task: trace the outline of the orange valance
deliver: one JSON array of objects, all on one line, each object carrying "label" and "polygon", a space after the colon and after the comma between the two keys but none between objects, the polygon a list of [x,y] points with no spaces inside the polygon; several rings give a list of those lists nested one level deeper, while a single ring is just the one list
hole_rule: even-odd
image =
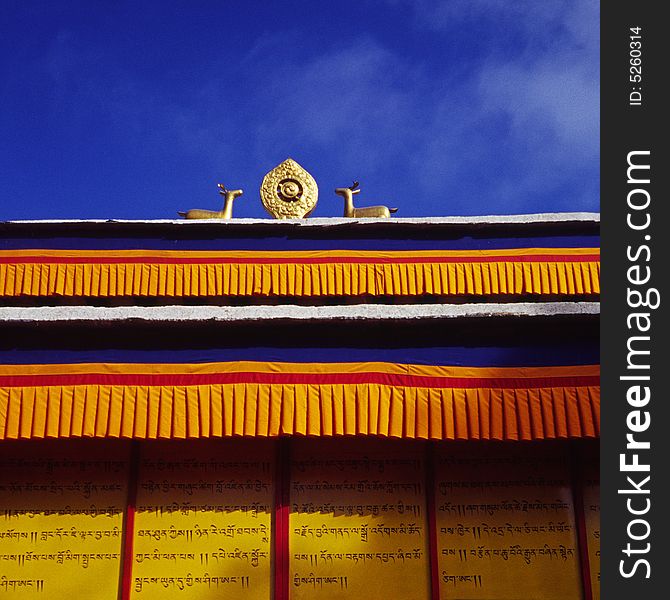
[{"label": "orange valance", "polygon": [[0,439],[94,437],[152,439],[298,435],[324,436],[360,435],[441,440],[533,440],[599,436],[599,366],[523,368],[478,368],[401,365],[382,363],[341,363],[317,364],[237,362],[188,365],[157,365],[113,364],[0,366]]},{"label": "orange valance", "polygon": [[118,251],[80,251],[34,250],[0,251],[0,296],[35,296],[112,297],[129,296],[162,297],[265,296],[340,296],[377,295],[415,296],[424,295],[576,295],[600,293],[600,260],[598,248],[533,248],[511,250],[374,252],[370,251],[239,252],[157,251],[132,250]]}]

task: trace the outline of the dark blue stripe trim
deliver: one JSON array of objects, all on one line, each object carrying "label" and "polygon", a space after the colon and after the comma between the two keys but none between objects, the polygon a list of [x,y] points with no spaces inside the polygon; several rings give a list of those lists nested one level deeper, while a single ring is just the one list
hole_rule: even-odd
[{"label": "dark blue stripe trim", "polygon": [[0,350],[0,364],[43,364],[100,362],[119,363],[193,363],[243,361],[288,362],[364,362],[368,361],[413,364],[484,367],[489,366],[511,367],[526,366],[561,366],[599,364],[599,346],[597,341],[587,342],[581,339],[579,344],[561,344],[551,343],[521,347],[511,346],[466,347],[461,346],[420,348],[285,348],[268,347],[203,349],[195,350],[179,349],[157,350],[131,349],[57,350],[22,349]]},{"label": "dark blue stripe trim", "polygon": [[312,250],[450,250],[507,249],[542,247],[571,248],[598,248],[601,242],[598,235],[535,236],[487,237],[475,237],[471,236],[448,239],[432,237],[430,231],[418,238],[412,238],[407,235],[398,238],[350,239],[299,238],[283,237],[230,237],[215,239],[183,239],[179,240],[144,238],[72,238],[65,237],[51,238],[10,238],[0,239],[0,249],[6,250],[25,249],[103,250],[143,249],[148,250],[254,250],[289,251]]}]

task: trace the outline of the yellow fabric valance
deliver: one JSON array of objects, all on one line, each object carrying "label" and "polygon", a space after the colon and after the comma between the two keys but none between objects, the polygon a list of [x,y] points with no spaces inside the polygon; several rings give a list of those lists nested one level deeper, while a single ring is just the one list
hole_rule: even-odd
[{"label": "yellow fabric valance", "polygon": [[167,252],[121,251],[117,252],[49,251],[0,255],[0,296],[143,297],[284,296],[320,296],[521,295],[580,295],[599,294],[599,249],[586,249],[532,249],[501,251],[444,251],[367,253],[355,252],[230,253]]},{"label": "yellow fabric valance", "polygon": [[530,369],[489,368],[485,369],[373,364],[310,365],[272,364],[251,367],[247,362],[218,365],[145,369],[142,365],[55,365],[0,367],[0,439],[59,437],[99,437],[148,439],[299,435],[325,436],[344,435],[365,435],[442,440],[530,440],[599,436],[599,398],[598,367],[554,367]]}]

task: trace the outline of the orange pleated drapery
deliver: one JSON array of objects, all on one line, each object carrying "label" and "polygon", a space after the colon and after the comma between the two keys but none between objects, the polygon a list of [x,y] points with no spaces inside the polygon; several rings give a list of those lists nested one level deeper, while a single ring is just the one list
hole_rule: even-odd
[{"label": "orange pleated drapery", "polygon": [[182,365],[144,364],[0,365],[0,439],[94,437],[152,439],[298,435],[313,436],[359,435],[442,440],[531,440],[599,436],[599,366],[516,368],[478,368],[407,365],[384,363],[280,363],[232,362]]},{"label": "orange pleated drapery", "polygon": [[0,296],[143,297],[282,296],[317,296],[524,295],[591,295],[600,293],[600,272],[599,249],[536,248],[511,250],[374,252],[366,251],[242,252],[153,251],[135,250],[118,251],[32,250],[0,251]]}]

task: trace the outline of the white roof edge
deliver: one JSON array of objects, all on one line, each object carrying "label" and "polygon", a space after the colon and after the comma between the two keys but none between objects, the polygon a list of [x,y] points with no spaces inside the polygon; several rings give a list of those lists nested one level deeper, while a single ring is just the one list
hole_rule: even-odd
[{"label": "white roof edge", "polygon": [[278,220],[274,219],[264,219],[236,218],[229,220],[216,219],[204,220],[169,219],[143,220],[105,219],[75,220],[17,220],[0,222],[6,224],[102,224],[106,223],[123,224],[171,224],[179,226],[194,226],[206,224],[237,225],[251,225],[256,224],[271,225],[290,224],[296,226],[313,226],[324,227],[358,223],[365,224],[431,225],[494,224],[518,224],[571,222],[600,223],[600,214],[591,212],[569,212],[567,213],[546,213],[511,215],[463,216],[441,217],[394,218],[388,219],[358,219],[335,217]]},{"label": "white roof edge", "polygon": [[127,321],[139,321],[153,324],[183,322],[213,322],[228,323],[252,321],[259,322],[269,322],[277,320],[314,321],[360,320],[366,321],[444,319],[506,317],[543,317],[581,315],[600,315],[600,302],[549,302],[545,303],[500,303],[397,305],[367,304],[343,306],[200,306],[102,307],[80,306],[50,307],[0,307],[0,324],[43,323],[121,323]]}]

